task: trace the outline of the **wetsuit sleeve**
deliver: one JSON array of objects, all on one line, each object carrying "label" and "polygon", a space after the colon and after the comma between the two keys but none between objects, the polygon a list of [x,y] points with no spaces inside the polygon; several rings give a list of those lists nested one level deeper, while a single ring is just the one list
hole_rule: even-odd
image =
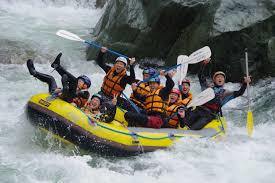
[{"label": "wetsuit sleeve", "polygon": [[175,84],[171,77],[170,78],[167,74],[165,77],[166,77],[166,83],[165,87],[160,90],[160,95],[163,100],[167,100],[169,95]]},{"label": "wetsuit sleeve", "polygon": [[104,111],[102,111],[103,115],[102,113],[102,121],[107,122],[105,123],[109,123],[113,121],[116,113],[116,106],[111,104],[107,104],[109,105],[106,105]]},{"label": "wetsuit sleeve", "polygon": [[133,84],[131,83],[135,82],[136,76],[135,78],[135,73],[134,66],[132,65],[130,65],[130,76],[128,76],[128,80],[127,83],[129,84]]},{"label": "wetsuit sleeve", "polygon": [[231,100],[240,96],[243,95],[246,89],[247,85],[246,83],[243,83],[240,89],[237,91],[230,92],[226,91],[227,94],[223,94],[226,95],[222,98],[221,102],[221,106],[225,105],[225,104]]},{"label": "wetsuit sleeve", "polygon": [[97,56],[96,61],[96,62],[105,72],[106,74],[111,68],[111,67],[105,64],[103,60],[103,57],[105,53],[104,53],[100,51],[99,52]]},{"label": "wetsuit sleeve", "polygon": [[206,65],[207,64],[203,64],[203,62],[200,67],[200,69],[198,75],[199,80],[201,88],[202,91],[206,89],[207,87],[208,89],[208,85],[205,73],[204,73]]},{"label": "wetsuit sleeve", "polygon": [[126,86],[127,84],[131,84],[130,85],[135,82],[135,75],[134,66],[132,65],[130,65],[130,76],[126,75],[121,79],[121,84],[122,86]]},{"label": "wetsuit sleeve", "polygon": [[187,127],[187,121],[186,123],[187,119],[185,118],[181,118],[178,114],[179,123],[181,128],[185,127],[186,125]]},{"label": "wetsuit sleeve", "polygon": [[242,84],[241,88],[237,91],[235,91],[233,92],[234,98],[238,97],[243,95],[247,87],[247,84],[246,83],[242,83]]}]

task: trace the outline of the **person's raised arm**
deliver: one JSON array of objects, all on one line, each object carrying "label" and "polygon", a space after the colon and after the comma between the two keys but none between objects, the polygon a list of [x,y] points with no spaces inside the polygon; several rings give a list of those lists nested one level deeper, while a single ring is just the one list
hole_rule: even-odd
[{"label": "person's raised arm", "polygon": [[99,52],[95,61],[96,61],[97,64],[107,73],[110,69],[111,67],[104,63],[103,58],[104,54],[107,52],[107,48],[106,47],[102,47]]},{"label": "person's raised arm", "polygon": [[238,97],[243,95],[247,87],[247,83],[250,83],[251,81],[251,77],[250,76],[248,77],[244,77],[244,80],[241,87],[238,91],[235,91],[233,92],[234,98]]},{"label": "person's raised arm", "polygon": [[175,72],[172,72],[164,74],[162,70],[160,73],[160,75],[165,75],[166,79],[166,82],[165,87],[160,90],[160,96],[161,96],[163,100],[167,100],[169,95],[175,84],[172,78],[175,74]]},{"label": "person's raised arm", "polygon": [[208,63],[209,63],[211,58],[204,60],[201,64],[200,69],[198,73],[198,76],[201,88],[202,91],[209,87],[207,81],[206,76],[204,72],[205,72],[205,68]]}]

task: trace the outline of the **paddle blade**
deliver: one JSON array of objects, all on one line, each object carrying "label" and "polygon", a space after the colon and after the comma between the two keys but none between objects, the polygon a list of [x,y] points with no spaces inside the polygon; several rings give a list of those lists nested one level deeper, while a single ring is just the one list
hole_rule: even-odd
[{"label": "paddle blade", "polygon": [[188,107],[193,107],[202,105],[211,100],[215,97],[215,94],[213,89],[211,88],[207,88],[207,89],[203,91],[194,97],[188,105],[187,107],[190,108]]},{"label": "paddle blade", "polygon": [[86,41],[80,38],[80,37],[75,34],[72,33],[65,30],[59,30],[56,32],[56,36],[57,35],[64,38],[75,41],[85,42]]},{"label": "paddle blade", "polygon": [[187,74],[188,66],[189,65],[185,63],[188,61],[188,56],[184,55],[179,55],[177,59],[177,65],[181,64],[181,66],[177,68],[177,73],[179,73],[179,81],[181,82],[183,78],[185,78]]},{"label": "paddle blade", "polygon": [[204,47],[192,53],[189,57],[188,63],[191,64],[193,64],[198,63],[206,59],[211,57],[211,51],[209,47],[207,46]]},{"label": "paddle blade", "polygon": [[254,127],[253,114],[251,110],[250,109],[247,113],[247,122],[246,126],[248,135],[251,137],[253,133]]},{"label": "paddle blade", "polygon": [[183,64],[181,67],[181,74],[180,81],[181,81],[186,77],[188,69],[188,64]]},{"label": "paddle blade", "polygon": [[180,64],[184,64],[188,63],[189,59],[188,61],[188,56],[186,55],[179,55],[177,58],[177,65]]}]

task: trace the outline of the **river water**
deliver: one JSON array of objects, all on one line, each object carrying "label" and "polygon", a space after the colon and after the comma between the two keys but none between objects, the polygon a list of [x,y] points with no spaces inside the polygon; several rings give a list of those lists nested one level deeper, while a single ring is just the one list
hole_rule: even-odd
[{"label": "river water", "polygon": [[[64,146],[53,139],[50,135],[44,136],[38,133],[36,129],[29,124],[24,115],[24,107],[30,96],[40,92],[47,91],[47,86],[30,76],[25,65],[26,59],[33,58],[37,70],[59,77],[55,72],[51,73],[50,63],[59,52],[63,53],[62,64],[75,75],[86,74],[93,79],[91,93],[96,92],[101,84],[104,73],[99,67],[92,62],[85,62],[85,46],[81,43],[63,39],[55,35],[56,30],[63,29],[76,33],[84,38],[88,38],[90,30],[97,22],[104,10],[94,8],[94,2],[83,0],[1,0],[0,5],[0,100],[0,182],[110,182],[115,183],[132,182],[172,182],[223,182],[227,183],[236,182],[247,182],[251,183],[266,182],[274,182],[273,177],[275,173],[275,126],[275,78],[265,78],[252,86],[252,108],[254,116],[255,128],[253,139],[247,136],[245,125],[247,102],[245,97],[238,98],[226,105],[224,109],[228,124],[228,137],[219,142],[204,140],[184,139],[170,149],[153,152],[134,157],[124,158],[107,158],[99,155],[83,152],[75,147]],[[196,77],[192,76],[192,89],[196,94],[199,90]],[[230,89],[238,89],[239,84],[230,83],[225,86]],[[140,77],[141,72],[137,70]]]}]

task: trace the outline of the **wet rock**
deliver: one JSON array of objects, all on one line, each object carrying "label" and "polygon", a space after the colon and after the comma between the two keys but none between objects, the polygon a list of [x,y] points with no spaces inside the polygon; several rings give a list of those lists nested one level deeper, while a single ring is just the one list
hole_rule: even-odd
[{"label": "wet rock", "polygon": [[[274,55],[275,17],[275,0],[195,0],[191,1],[187,0],[110,0],[104,13],[93,32],[93,39],[108,47],[130,56],[135,56],[139,58],[155,58],[164,59],[167,65],[175,64],[178,54],[189,54],[205,45],[209,45],[212,50],[212,61],[211,72],[218,70],[225,71],[230,81],[237,81],[244,75],[244,49],[248,47],[249,53],[249,68],[254,77],[275,76],[274,67]],[[87,59],[94,59],[98,50],[90,47],[87,51]],[[190,72],[197,73],[197,66],[190,66]]]},{"label": "wet rock", "polygon": [[108,0],[96,0],[96,2],[95,7],[98,8],[103,8],[107,1]]}]

